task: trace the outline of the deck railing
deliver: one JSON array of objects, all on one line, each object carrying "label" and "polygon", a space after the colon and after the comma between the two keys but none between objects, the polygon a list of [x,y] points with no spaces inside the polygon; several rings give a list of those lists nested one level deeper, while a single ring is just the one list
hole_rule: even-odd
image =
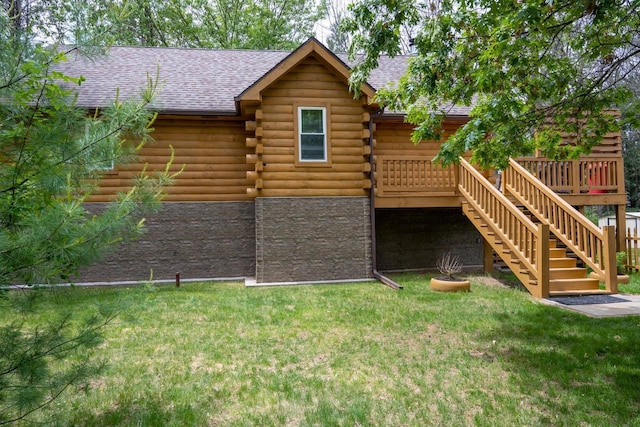
[{"label": "deck railing", "polygon": [[454,165],[444,167],[438,163],[434,163],[432,157],[394,156],[377,156],[376,164],[378,196],[394,194],[425,195],[436,193],[456,192],[458,184],[457,169]]},{"label": "deck railing", "polygon": [[587,157],[575,160],[555,161],[545,158],[534,158],[525,157],[516,159],[518,163],[525,169],[545,184],[555,192],[569,194],[617,192],[620,187],[620,181],[623,169],[622,158],[600,157]]},{"label": "deck railing", "polygon": [[607,226],[601,229],[591,222],[539,180],[524,167],[512,159],[508,168],[503,172],[504,188],[506,193],[513,196],[543,223],[548,223],[552,234],[559,238],[564,244],[587,264],[605,283],[607,290],[617,293],[617,269],[615,257],[615,231],[613,227]]},{"label": "deck railing", "polygon": [[625,249],[626,255],[626,261],[625,265],[627,272],[636,273],[640,272],[640,237],[637,228],[634,228],[632,233],[631,228],[627,228]]},{"label": "deck railing", "polygon": [[[519,164],[555,192],[560,194],[619,193],[624,179],[622,162],[621,158],[603,157],[587,157],[576,160],[554,161],[544,158],[523,157],[516,160]],[[445,193],[453,194],[457,192],[458,181],[457,168],[453,166],[444,167],[438,163],[434,163],[432,157],[424,156],[397,156],[381,155],[376,157],[376,187],[378,196],[416,196],[441,195]]]},{"label": "deck railing", "polygon": [[[544,226],[538,226],[529,219],[472,166],[465,159],[460,159],[460,179],[459,190],[477,214],[481,216],[485,223],[490,224],[502,244],[508,246],[511,252],[518,257],[526,270],[536,278],[537,287],[529,290],[538,297],[545,297],[549,295],[549,249],[548,228]],[[522,281],[529,288],[529,281]]]}]

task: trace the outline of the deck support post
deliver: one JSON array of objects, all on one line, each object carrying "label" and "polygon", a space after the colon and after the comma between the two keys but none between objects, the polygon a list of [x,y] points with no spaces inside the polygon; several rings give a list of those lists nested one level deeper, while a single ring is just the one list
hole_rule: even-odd
[{"label": "deck support post", "polygon": [[580,171],[580,161],[575,159],[570,161],[571,169],[571,187],[570,194],[580,194],[581,190]]},{"label": "deck support post", "polygon": [[625,251],[626,249],[626,229],[627,231],[626,222],[626,205],[616,205],[616,228],[617,232],[616,237],[616,247],[618,252]]},{"label": "deck support post", "polygon": [[493,272],[493,265],[494,259],[493,254],[494,252],[492,247],[488,241],[483,237],[483,267],[485,273],[490,274]]},{"label": "deck support post", "polygon": [[617,272],[616,253],[615,249],[616,245],[615,227],[611,226],[603,226],[604,242],[604,248],[603,252],[605,277],[604,279],[606,290],[613,294],[618,293]]}]

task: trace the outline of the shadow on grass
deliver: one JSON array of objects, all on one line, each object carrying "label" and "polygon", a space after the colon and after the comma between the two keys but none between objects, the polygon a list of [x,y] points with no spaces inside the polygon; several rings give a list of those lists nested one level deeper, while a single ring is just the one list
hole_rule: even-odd
[{"label": "shadow on grass", "polygon": [[[137,400],[120,399],[115,407],[98,414],[92,411],[83,411],[75,412],[71,418],[57,421],[65,425],[101,426],[131,426],[208,425],[209,411],[216,411],[215,407],[206,408],[200,407],[194,407],[186,403],[173,404],[162,399],[145,397]],[[325,399],[321,399],[317,404],[313,404],[304,411],[304,420],[297,420],[298,425],[321,425],[325,426],[352,425],[367,425],[371,423],[370,416],[371,409],[368,401],[363,399],[357,399],[339,406]],[[275,421],[279,425],[285,425],[292,421],[271,413],[263,413],[259,412],[244,414],[243,418],[238,420],[228,420],[228,425],[273,425]],[[215,413],[210,414],[215,417]]]},{"label": "shadow on grass", "polygon": [[478,330],[478,335],[484,342],[491,343],[498,336],[498,340],[488,351],[494,354],[493,361],[502,364],[511,374],[512,379],[525,395],[532,396],[534,404],[542,405],[549,417],[548,422],[554,423],[554,414],[570,415],[577,425],[584,423],[591,425],[625,425],[637,423],[640,410],[640,317],[631,317],[612,319],[593,319],[556,308],[539,305],[525,312],[512,313],[498,313],[494,315],[500,326],[490,332]]},{"label": "shadow on grass", "polygon": [[115,406],[98,414],[92,411],[85,411],[75,412],[72,418],[65,420],[65,424],[70,425],[99,426],[122,426],[126,425],[153,426],[178,425],[177,420],[183,425],[197,425],[202,421],[197,409],[185,403],[172,404],[172,402],[159,398],[144,397],[136,399],[120,398]]}]

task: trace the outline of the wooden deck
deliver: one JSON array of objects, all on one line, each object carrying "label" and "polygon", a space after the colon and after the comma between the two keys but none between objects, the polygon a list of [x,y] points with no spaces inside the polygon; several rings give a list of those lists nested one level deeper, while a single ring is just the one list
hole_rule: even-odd
[{"label": "wooden deck", "polygon": [[[463,199],[458,189],[460,175],[458,166],[454,165],[444,167],[433,162],[433,157],[423,156],[401,156],[382,155],[374,157],[375,173],[375,202],[377,207],[453,207],[462,206]],[[625,205],[626,199],[624,180],[623,159],[619,157],[589,156],[577,160],[557,161],[536,157],[518,159],[518,163],[558,194],[568,203],[573,206],[606,205]],[[493,171],[480,171],[484,177],[495,183],[495,175]]]},{"label": "wooden deck", "polygon": [[454,165],[444,167],[433,162],[431,157],[393,156],[376,156],[376,185],[375,190],[377,207],[440,207],[461,206],[461,197],[458,191],[458,168]]}]

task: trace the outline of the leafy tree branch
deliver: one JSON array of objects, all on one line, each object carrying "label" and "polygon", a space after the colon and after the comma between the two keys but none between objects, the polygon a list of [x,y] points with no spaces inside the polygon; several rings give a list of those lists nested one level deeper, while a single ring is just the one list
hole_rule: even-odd
[{"label": "leafy tree branch", "polygon": [[[589,152],[605,133],[620,128],[621,122],[609,111],[628,102],[637,103],[627,86],[630,77],[637,74],[640,66],[640,3],[631,0],[578,3],[567,0],[555,2],[491,0],[443,1],[423,3],[410,0],[363,0],[351,6],[352,17],[343,26],[354,35],[350,53],[363,55],[352,76],[352,89],[357,89],[376,65],[381,54],[397,55],[400,51],[400,27],[407,22],[415,27],[416,55],[410,59],[407,74],[394,86],[379,91],[378,100],[389,109],[407,112],[407,121],[416,124],[413,141],[442,138],[442,123],[451,105],[467,105],[470,109],[470,120],[443,144],[437,159],[445,163],[455,162],[463,152],[473,152],[472,160],[484,167],[505,167],[509,158],[538,152],[554,159],[574,158]],[[563,135],[574,135],[576,145],[563,144]]]}]

